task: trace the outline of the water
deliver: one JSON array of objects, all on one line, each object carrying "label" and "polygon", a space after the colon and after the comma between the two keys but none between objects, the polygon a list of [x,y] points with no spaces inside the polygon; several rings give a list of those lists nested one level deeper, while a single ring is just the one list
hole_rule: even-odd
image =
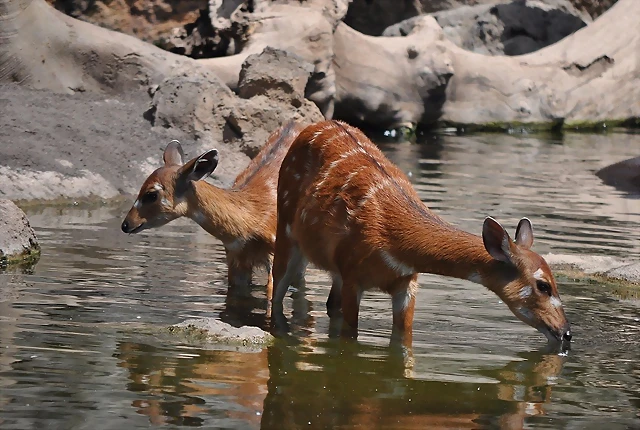
[{"label": "water", "polygon": [[[390,347],[391,317],[389,297],[368,293],[361,304],[359,341],[347,342],[328,336],[330,325],[324,308],[329,282],[325,274],[310,270],[307,291],[293,299],[285,299],[291,334],[265,351],[249,353],[185,344],[158,329],[191,317],[211,316],[233,324],[266,325],[264,290],[256,285],[251,292],[227,292],[222,245],[190,222],[182,219],[162,229],[135,236],[123,235],[118,228],[129,204],[93,207],[34,208],[27,211],[41,241],[44,254],[31,273],[0,274],[0,429],[135,429],[159,426],[247,429],[554,428],[640,429],[640,302],[599,284],[559,277],[560,289],[575,340],[566,356],[545,349],[544,337],[515,319],[499,299],[475,284],[427,275],[421,276],[413,336],[413,368],[408,368],[401,349]],[[536,251],[640,258],[640,200],[604,185],[593,174],[599,167],[640,154],[640,136],[631,134],[575,135],[562,138],[494,135],[429,137],[423,145],[383,144],[384,151],[410,176],[425,202],[445,218],[472,232],[480,233],[483,217],[493,215],[513,232],[519,218],[527,215],[534,224]]]}]

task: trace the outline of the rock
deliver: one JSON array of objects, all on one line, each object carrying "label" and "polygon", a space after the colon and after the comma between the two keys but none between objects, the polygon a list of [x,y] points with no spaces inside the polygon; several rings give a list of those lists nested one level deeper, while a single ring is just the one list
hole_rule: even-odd
[{"label": "rock", "polygon": [[604,275],[609,278],[613,279],[627,282],[635,284],[640,284],[640,263],[636,262],[612,269],[605,272]]},{"label": "rock", "polygon": [[99,0],[95,1],[83,0],[46,0],[59,10],[75,18],[113,30],[128,34],[149,42],[154,42],[165,35],[169,34],[176,27],[180,27],[195,20],[199,13],[199,10],[207,8],[208,0],[135,0],[131,1],[119,0]]},{"label": "rock", "polygon": [[[0,87],[0,116],[4,124],[0,129],[0,193],[0,197],[14,200],[97,199],[117,198],[121,193],[137,193],[141,183],[160,163],[163,149],[171,139],[179,139],[189,156],[200,150],[197,144],[184,133],[177,129],[152,128],[149,122],[142,117],[149,104],[149,96],[143,93],[129,97],[101,95],[93,93],[59,94],[48,91],[30,89],[13,84]],[[224,185],[233,182],[233,170],[227,165],[228,151],[221,158],[218,178]],[[236,162],[240,170],[244,164]],[[245,164],[250,160],[243,156]]]},{"label": "rock", "polygon": [[211,72],[198,74],[187,68],[179,70],[160,84],[154,94],[151,108],[146,115],[155,127],[179,130],[205,146],[218,146],[221,140],[239,149],[251,158],[257,154],[271,132],[279,127],[283,122],[293,119],[305,123],[320,121],[324,117],[314,104],[304,98],[304,90],[313,66],[286,52],[267,48],[262,54],[249,56],[244,65],[238,97]]},{"label": "rock", "polygon": [[[74,19],[55,10],[43,0],[26,0],[22,2],[0,0],[0,32],[6,35],[5,42],[0,45],[0,84],[17,82],[27,87],[65,93],[88,92],[107,93],[112,95],[141,93],[157,85],[167,77],[185,68],[191,68],[194,73],[213,71],[229,88],[236,89],[242,64],[249,55],[261,52],[267,46],[279,47],[299,55],[315,67],[306,94],[329,118],[332,114],[335,89],[335,76],[332,66],[333,51],[332,38],[336,11],[330,13],[318,8],[266,3],[265,10],[238,15],[238,25],[245,29],[246,41],[237,49],[240,53],[226,57],[195,60],[168,52],[127,35],[117,33]],[[341,0],[333,0],[329,5],[339,5]]]},{"label": "rock", "polygon": [[259,95],[278,97],[286,96],[294,103],[301,104],[304,97],[306,86],[314,70],[314,66],[295,55],[285,51],[267,47],[262,53],[249,56],[242,65],[238,87],[239,96],[246,99]]},{"label": "rock", "polygon": [[176,70],[158,85],[154,92],[150,108],[145,115],[153,126],[168,129],[176,128],[196,140],[206,138],[208,133],[217,133],[222,130],[231,111],[236,108],[236,97],[230,89],[211,71],[200,71],[189,66]]},{"label": "rock", "polygon": [[61,93],[92,92],[112,94],[129,94],[146,92],[149,85],[156,84],[173,69],[186,63],[194,63],[194,60],[170,53],[131,36],[112,31],[69,17],[54,9],[43,0],[28,0],[22,1],[0,0],[0,32],[4,38],[0,48],[0,84],[15,83],[35,89],[46,89]]},{"label": "rock", "polygon": [[[579,13],[567,0],[557,0],[553,6],[541,1],[514,1],[510,3],[493,5],[468,6],[431,14],[442,28],[446,37],[458,46],[472,52],[491,55],[520,55],[535,51],[552,44],[575,32],[586,25]],[[386,28],[382,36],[404,36],[412,31],[413,25],[421,20],[418,16]]]},{"label": "rock", "polygon": [[31,227],[27,218],[23,211],[15,205],[12,201],[8,200],[0,199],[0,267],[5,267],[9,264],[35,263],[39,259],[40,253],[40,247],[34,231]]},{"label": "rock", "polygon": [[454,72],[453,60],[443,42],[442,30],[432,17],[425,16],[408,36],[400,38],[365,36],[343,24],[338,25],[334,38],[335,64],[337,86],[335,116],[354,124],[367,128],[397,128],[406,127],[413,129],[416,124],[433,124],[440,118],[448,84]]},{"label": "rock", "polygon": [[640,262],[632,262],[613,257],[585,255],[575,255],[550,254],[543,256],[552,269],[560,273],[566,273],[572,276],[592,278],[597,281],[606,282],[621,282],[625,284],[636,285],[640,285]]},{"label": "rock", "polygon": [[242,65],[249,55],[260,53],[267,47],[282,49],[297,55],[315,67],[307,88],[306,97],[318,105],[325,117],[330,118],[333,113],[335,86],[335,74],[332,64],[333,56],[333,33],[335,25],[333,21],[336,15],[328,13],[315,7],[300,7],[296,1],[290,4],[270,3],[261,10],[257,10],[252,13],[237,14],[234,18],[236,23],[246,30],[242,46],[236,46],[237,54],[224,57],[201,59],[198,62],[214,70],[226,85],[236,91]]},{"label": "rock", "polygon": [[[402,21],[421,15],[445,11],[453,11],[460,8],[481,6],[490,7],[498,3],[508,4],[509,0],[374,0],[352,0],[344,22],[352,28],[364,34],[378,36],[387,28]],[[617,0],[569,0],[565,2],[561,0],[562,3],[569,3],[573,10],[579,11],[581,19],[586,20],[590,17],[594,18],[600,15],[614,4]],[[555,7],[559,3],[558,0],[540,0],[539,3]],[[522,0],[516,0],[511,3],[518,3]]]},{"label": "rock", "polygon": [[555,270],[563,270],[572,269],[590,275],[602,273],[624,266],[626,263],[619,258],[606,256],[582,255],[552,254],[548,254],[543,256],[551,268]]},{"label": "rock", "polygon": [[637,43],[635,33],[619,30],[633,27],[640,18],[640,3],[629,0],[620,0],[596,21],[556,43],[533,53],[514,57],[479,55],[460,48],[445,38],[433,17],[423,15],[406,37],[369,37],[342,25],[338,26],[334,38],[335,59],[337,78],[336,113],[350,121],[354,119],[373,125],[397,124],[399,120],[430,126],[460,127],[466,130],[506,130],[526,128],[594,128],[606,123],[611,125],[622,124],[640,117],[640,87],[637,83]]},{"label": "rock", "polygon": [[596,175],[606,184],[614,187],[619,190],[634,194],[640,194],[640,156],[637,157],[621,161],[605,167],[596,172]]},{"label": "rock", "polygon": [[[247,27],[238,22],[230,20],[230,16],[216,16],[212,9],[207,8],[199,11],[199,15],[194,22],[187,23],[181,27],[176,27],[168,34],[158,40],[157,45],[171,52],[197,59],[217,57],[237,54],[246,40]],[[209,1],[210,5],[215,2]]]},{"label": "rock", "polygon": [[615,4],[617,0],[571,0],[572,4],[578,9],[587,13],[593,18],[595,18],[601,15]]},{"label": "rock", "polygon": [[235,327],[216,319],[210,318],[199,318],[197,319],[190,319],[169,327],[168,329],[170,333],[185,337],[190,341],[214,343],[234,347],[240,349],[249,349],[258,350],[268,346],[273,343],[274,339],[272,335],[257,327],[249,326]]}]

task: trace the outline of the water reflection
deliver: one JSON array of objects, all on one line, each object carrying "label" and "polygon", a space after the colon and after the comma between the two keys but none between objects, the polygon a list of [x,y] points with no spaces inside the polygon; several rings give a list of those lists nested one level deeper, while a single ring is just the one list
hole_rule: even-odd
[{"label": "water reflection", "polygon": [[[543,350],[518,354],[517,358],[501,366],[480,372],[486,382],[437,382],[415,378],[408,374],[402,355],[394,349],[357,343],[328,340],[308,345],[291,345],[281,341],[260,353],[239,353],[234,351],[184,350],[176,354],[148,344],[129,342],[119,342],[115,356],[128,372],[127,390],[142,393],[142,398],[132,401],[132,407],[140,414],[147,416],[151,424],[174,424],[187,426],[228,427],[237,426],[268,429],[327,428],[521,428],[526,417],[545,414],[545,404],[551,402],[552,388],[561,372],[566,357]],[[220,401],[226,402],[224,410],[211,410]]]},{"label": "water reflection", "polygon": [[[203,426],[206,417],[207,427],[243,427],[248,425],[255,428],[259,427],[269,374],[266,350],[255,353],[230,351],[186,350],[175,355],[169,354],[162,348],[144,344],[129,342],[120,342],[115,356],[119,361],[119,365],[128,371],[128,390],[142,394],[141,398],[134,400],[131,404],[137,413],[147,416],[151,424],[173,424],[187,426]],[[211,406],[223,402],[224,410],[212,411]]]}]

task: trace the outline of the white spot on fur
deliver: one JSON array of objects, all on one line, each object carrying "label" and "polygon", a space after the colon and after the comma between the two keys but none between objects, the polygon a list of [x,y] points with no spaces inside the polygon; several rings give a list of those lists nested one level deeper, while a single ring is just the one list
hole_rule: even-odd
[{"label": "white spot on fur", "polygon": [[553,296],[550,297],[550,302],[555,308],[559,308],[562,307],[562,303],[561,300]]},{"label": "white spot on fur", "polygon": [[303,208],[301,212],[301,213],[300,217],[303,222],[305,221],[307,216],[308,212],[306,208]]},{"label": "white spot on fur", "polygon": [[161,205],[166,208],[171,208],[171,204],[167,199],[163,197],[161,200]]},{"label": "white spot on fur", "polygon": [[533,288],[530,286],[526,286],[521,289],[519,294],[522,299],[525,299],[531,296],[533,291]]},{"label": "white spot on fur", "polygon": [[366,202],[373,198],[377,192],[381,190],[387,186],[388,184],[388,179],[385,179],[380,182],[375,184],[368,189],[367,192],[363,198],[358,202],[358,206],[361,207],[366,204]]},{"label": "white spot on fur", "polygon": [[293,156],[291,158],[291,162],[295,162],[296,158],[297,157]]},{"label": "white spot on fur", "polygon": [[289,193],[288,189],[287,191],[286,189],[282,194],[283,199],[286,199]]},{"label": "white spot on fur", "polygon": [[294,179],[296,180],[300,180],[301,177],[299,173],[298,175],[297,173],[293,175]]},{"label": "white spot on fur", "polygon": [[341,155],[341,159],[345,159],[357,154],[358,154],[363,152],[361,148],[354,148],[356,149],[352,149],[346,152]]},{"label": "white spot on fur", "polygon": [[476,272],[470,274],[467,279],[473,283],[482,284],[482,278],[480,274]]},{"label": "white spot on fur", "polygon": [[382,258],[389,267],[396,272],[401,276],[407,276],[415,273],[415,269],[405,264],[398,260],[394,257],[388,252],[382,249],[380,252]]},{"label": "white spot on fur", "polygon": [[316,139],[320,136],[323,130],[321,128],[321,130],[314,132],[312,137],[310,141],[310,143],[314,143]]},{"label": "white spot on fur", "polygon": [[276,238],[276,237],[277,236],[273,235],[271,237],[272,242],[274,242],[275,244]]},{"label": "white spot on fur", "polygon": [[537,280],[544,280],[543,275],[544,273],[542,269],[540,268],[539,268],[533,273],[533,277]]},{"label": "white spot on fur", "polygon": [[312,224],[316,224],[319,220],[319,218],[317,217],[313,217],[310,222],[311,226]]},{"label": "white spot on fur", "polygon": [[350,182],[362,169],[362,167],[361,167],[356,170],[348,174],[346,179],[345,182],[341,188],[342,192],[343,191],[347,188],[350,183]]},{"label": "white spot on fur", "polygon": [[153,187],[152,188],[157,191],[159,191],[163,190],[163,189],[162,185],[158,183],[154,183]]},{"label": "white spot on fur", "polygon": [[287,236],[290,237],[291,237],[291,225],[287,224],[289,225],[286,225],[285,230]]},{"label": "white spot on fur", "polygon": [[138,200],[136,200],[134,204],[134,206],[136,209],[140,209],[141,207],[141,202]]},{"label": "white spot on fur", "polygon": [[330,163],[328,167],[324,172],[322,176],[323,179],[316,185],[316,189],[320,189],[324,183],[329,177],[332,171],[342,160],[335,160]]}]

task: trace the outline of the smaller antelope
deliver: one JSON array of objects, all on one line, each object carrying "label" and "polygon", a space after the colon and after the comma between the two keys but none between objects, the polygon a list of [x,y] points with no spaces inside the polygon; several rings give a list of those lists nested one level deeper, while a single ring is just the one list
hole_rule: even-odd
[{"label": "smaller antelope", "polygon": [[122,223],[122,231],[126,233],[137,233],[143,230],[162,226],[179,217],[188,217],[197,223],[210,234],[222,241],[225,249],[228,268],[228,281],[231,286],[248,286],[251,282],[253,270],[257,265],[265,267],[268,275],[267,296],[270,301],[273,287],[271,270],[275,239],[276,217],[276,198],[277,176],[283,158],[294,139],[305,126],[291,121],[270,135],[268,140],[260,152],[237,178],[230,189],[221,189],[202,180],[213,172],[218,163],[218,151],[213,149],[183,164],[184,153],[178,141],[170,142],[163,153],[164,165],[153,172],[142,185],[138,197]]},{"label": "smaller antelope", "polygon": [[325,121],[307,127],[297,137],[283,161],[279,175],[277,205],[278,217],[273,271],[275,290],[273,310],[281,310],[283,299],[290,283],[296,274],[303,273],[308,261],[330,273],[333,281],[327,305],[330,315],[342,307],[344,331],[357,331],[360,300],[364,291],[377,288],[392,295],[393,326],[410,345],[418,273],[430,273],[459,278],[482,284],[497,295],[518,318],[543,333],[550,340],[571,340],[570,326],[565,316],[553,275],[544,259],[530,249],[533,242],[533,231],[530,221],[524,217],[518,224],[514,242],[500,224],[491,217],[485,219],[481,237],[460,230],[438,217],[423,204],[406,176],[360,130],[338,121]]}]

